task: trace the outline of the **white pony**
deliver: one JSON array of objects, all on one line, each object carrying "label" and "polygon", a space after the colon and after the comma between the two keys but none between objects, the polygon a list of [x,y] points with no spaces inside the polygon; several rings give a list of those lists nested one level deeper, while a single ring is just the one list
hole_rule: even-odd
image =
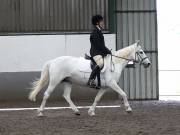
[{"label": "white pony", "polygon": [[[64,91],[63,96],[70,106],[74,112],[75,114],[80,115],[79,111],[72,101],[70,97],[72,84],[73,83],[86,86],[90,73],[91,69],[90,68],[90,61],[83,58],[79,58],[70,56],[64,56],[48,61],[44,66],[41,73],[41,77],[37,81],[33,82],[33,87],[31,92],[29,95],[29,99],[32,101],[36,101],[36,96],[42,88],[46,86],[48,84],[47,90],[45,91],[44,95],[43,100],[39,109],[38,110],[38,116],[43,116],[43,111],[47,100],[55,88],[59,83],[63,83],[64,85]],[[127,65],[130,60],[132,60],[136,62],[139,62],[145,66],[143,67],[147,67],[151,64],[148,58],[144,52],[139,44],[139,40],[137,42],[129,46],[117,51],[113,52],[113,55],[107,55],[104,59],[104,68],[103,68],[101,73],[102,89],[99,90],[91,107],[89,108],[88,113],[91,116],[95,115],[95,108],[97,104],[97,103],[105,92],[106,92],[108,87],[115,91],[122,96],[124,103],[125,109],[127,112],[131,112],[132,110],[128,102],[126,94],[117,84],[120,78],[123,68]],[[82,70],[81,69],[80,67],[84,67],[89,67]],[[89,73],[88,75],[87,77],[87,73]]]}]

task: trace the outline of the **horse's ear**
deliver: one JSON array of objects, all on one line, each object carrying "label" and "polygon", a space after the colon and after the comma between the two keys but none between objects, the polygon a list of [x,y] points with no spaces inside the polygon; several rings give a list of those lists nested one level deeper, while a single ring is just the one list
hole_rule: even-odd
[{"label": "horse's ear", "polygon": [[137,47],[138,46],[140,45],[140,40],[136,40]]}]

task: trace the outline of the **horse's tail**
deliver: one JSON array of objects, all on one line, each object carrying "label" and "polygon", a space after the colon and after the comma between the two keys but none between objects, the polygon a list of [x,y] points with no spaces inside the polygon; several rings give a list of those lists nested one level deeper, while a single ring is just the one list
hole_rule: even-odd
[{"label": "horse's tail", "polygon": [[51,63],[47,62],[49,63],[46,63],[42,70],[41,75],[41,77],[33,82],[32,85],[31,91],[32,90],[29,95],[29,100],[34,101],[36,101],[36,96],[44,86],[48,83],[49,77],[49,64]]}]

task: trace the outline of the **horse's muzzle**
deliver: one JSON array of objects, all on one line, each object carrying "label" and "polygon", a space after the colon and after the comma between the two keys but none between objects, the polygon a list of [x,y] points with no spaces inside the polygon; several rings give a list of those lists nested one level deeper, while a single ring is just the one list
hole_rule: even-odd
[{"label": "horse's muzzle", "polygon": [[147,68],[152,64],[149,62],[145,64],[143,64],[145,69],[146,68]]}]

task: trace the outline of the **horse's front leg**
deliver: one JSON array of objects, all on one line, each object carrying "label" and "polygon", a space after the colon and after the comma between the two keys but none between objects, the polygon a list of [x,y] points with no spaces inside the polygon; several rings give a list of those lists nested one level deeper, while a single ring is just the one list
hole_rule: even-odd
[{"label": "horse's front leg", "polygon": [[97,94],[93,103],[91,107],[89,108],[88,113],[90,116],[94,116],[95,114],[94,110],[95,112],[95,108],[97,104],[97,103],[101,98],[106,91],[107,90],[100,89]]},{"label": "horse's front leg", "polygon": [[124,103],[126,111],[127,112],[131,112],[132,110],[128,102],[126,93],[120,88],[115,80],[111,80],[109,84],[107,85],[115,91],[122,96]]}]

